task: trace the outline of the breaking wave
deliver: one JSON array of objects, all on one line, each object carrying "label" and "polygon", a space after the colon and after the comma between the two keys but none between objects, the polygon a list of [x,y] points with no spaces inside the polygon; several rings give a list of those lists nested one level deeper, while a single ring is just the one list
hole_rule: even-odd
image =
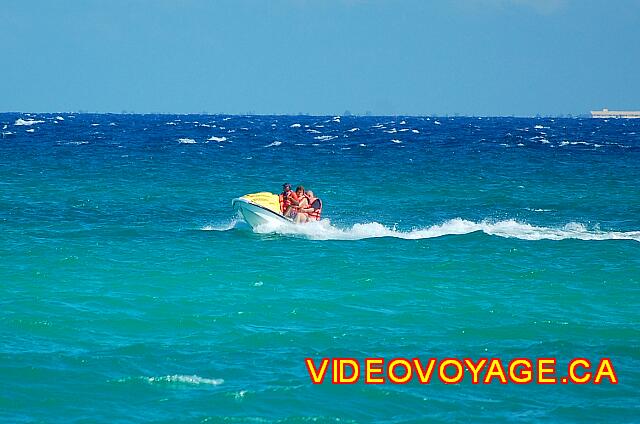
[{"label": "breaking wave", "polygon": [[558,228],[535,226],[525,222],[519,222],[514,220],[494,221],[484,220],[480,222],[475,222],[459,218],[455,218],[438,225],[407,231],[401,231],[376,222],[354,224],[353,226],[345,228],[339,228],[331,224],[329,220],[324,220],[303,225],[286,224],[282,225],[266,225],[257,227],[254,231],[258,233],[276,233],[286,235],[300,236],[315,240],[357,240],[386,237],[412,240],[434,238],[449,235],[462,235],[477,232],[482,232],[488,235],[526,240],[562,240],[566,239],[589,240],[634,240],[640,242],[640,231],[623,232],[619,231],[603,231],[595,229],[589,229],[583,224],[572,222]]}]

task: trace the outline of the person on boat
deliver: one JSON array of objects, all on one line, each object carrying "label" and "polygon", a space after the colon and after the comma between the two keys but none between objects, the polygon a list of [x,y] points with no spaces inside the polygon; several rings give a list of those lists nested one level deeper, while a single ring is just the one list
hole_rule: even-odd
[{"label": "person on boat", "polygon": [[305,191],[304,187],[300,185],[301,186],[297,186],[296,191],[296,195],[298,199],[297,209],[299,210],[300,208],[305,207],[309,204],[309,198]]},{"label": "person on boat", "polygon": [[299,202],[298,196],[295,192],[291,190],[291,184],[285,183],[283,186],[283,192],[279,196],[279,198],[281,213],[286,216],[291,216],[293,210],[294,210],[293,206],[298,206]]},{"label": "person on boat", "polygon": [[295,223],[300,223],[314,221],[319,221],[321,216],[322,208],[322,202],[320,198],[315,197],[313,191],[310,190],[306,191],[307,203],[304,207],[299,207],[298,212],[295,218]]},{"label": "person on boat", "polygon": [[302,208],[307,207],[309,203],[309,197],[305,194],[305,190],[303,186],[297,186],[295,193],[297,200],[291,199],[291,205],[285,215],[293,219],[295,219],[301,207]]}]

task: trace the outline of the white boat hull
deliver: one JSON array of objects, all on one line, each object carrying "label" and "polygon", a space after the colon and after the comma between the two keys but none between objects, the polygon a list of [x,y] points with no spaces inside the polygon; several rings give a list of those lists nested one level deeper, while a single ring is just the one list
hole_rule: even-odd
[{"label": "white boat hull", "polygon": [[232,200],[232,205],[235,210],[239,211],[246,222],[253,228],[266,224],[277,225],[287,224],[293,222],[292,220],[282,215],[264,207],[253,203],[243,198],[237,198]]}]

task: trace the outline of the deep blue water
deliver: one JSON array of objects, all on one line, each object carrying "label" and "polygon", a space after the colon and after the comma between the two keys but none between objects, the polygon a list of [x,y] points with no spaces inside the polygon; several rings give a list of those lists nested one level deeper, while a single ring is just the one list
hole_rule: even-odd
[{"label": "deep blue water", "polygon": [[[634,422],[640,414],[640,161],[640,120],[517,118],[100,115],[64,114],[0,114],[0,420],[11,422],[128,422],[132,421],[245,422],[601,421]],[[303,358],[339,357],[475,358],[556,357],[562,366],[573,357],[611,358],[620,383],[595,385],[472,385],[466,379],[462,384],[354,385],[312,385]],[[313,189],[324,201],[323,222],[256,233],[232,213],[231,199],[254,191],[278,191],[283,181]]]}]

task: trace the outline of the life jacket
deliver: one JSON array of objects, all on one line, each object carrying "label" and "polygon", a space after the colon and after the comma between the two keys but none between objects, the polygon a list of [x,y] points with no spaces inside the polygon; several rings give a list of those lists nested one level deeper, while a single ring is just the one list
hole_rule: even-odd
[{"label": "life jacket", "polygon": [[309,196],[307,194],[303,194],[302,196],[298,198],[298,202],[299,204],[302,203],[303,199],[305,199],[306,198],[308,203],[310,204],[310,200],[311,200]]},{"label": "life jacket", "polygon": [[[316,198],[310,199],[309,197],[309,207],[314,209],[310,212],[306,212],[310,220],[315,220],[319,221],[321,216],[322,208],[322,202],[320,198]],[[319,206],[317,209],[313,207],[313,203],[318,200]]]},{"label": "life jacket", "polygon": [[297,196],[294,191],[290,191],[288,195],[285,191],[279,195],[279,199],[281,211],[284,214],[288,208],[292,205],[291,200],[292,196],[295,200],[297,200]]}]

